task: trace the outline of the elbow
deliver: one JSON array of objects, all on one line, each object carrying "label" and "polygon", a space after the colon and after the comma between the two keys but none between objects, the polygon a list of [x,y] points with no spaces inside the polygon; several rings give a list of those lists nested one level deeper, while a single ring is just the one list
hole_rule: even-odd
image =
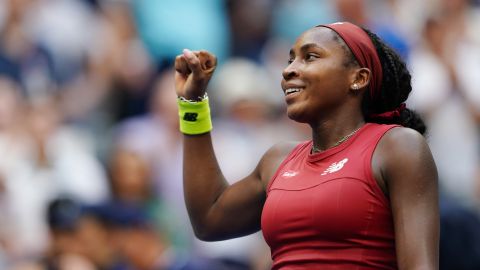
[{"label": "elbow", "polygon": [[218,237],[212,230],[208,230],[208,228],[198,226],[194,226],[193,229],[195,237],[202,241],[210,242],[215,241],[222,240],[218,238]]},{"label": "elbow", "polygon": [[225,240],[225,229],[222,223],[217,215],[207,214],[201,215],[190,215],[190,219],[194,234],[197,239],[208,242],[216,241]]},{"label": "elbow", "polygon": [[194,235],[196,238],[202,241],[211,241],[213,240],[208,240],[212,238],[211,234],[211,230],[209,230],[209,227],[207,223],[201,221],[203,219],[193,218],[190,215],[190,220],[192,227]]},{"label": "elbow", "polygon": [[225,240],[230,238],[232,237],[228,237],[228,234],[223,227],[214,223],[210,222],[211,223],[192,223],[193,230],[195,237],[199,239],[200,240],[208,242]]}]

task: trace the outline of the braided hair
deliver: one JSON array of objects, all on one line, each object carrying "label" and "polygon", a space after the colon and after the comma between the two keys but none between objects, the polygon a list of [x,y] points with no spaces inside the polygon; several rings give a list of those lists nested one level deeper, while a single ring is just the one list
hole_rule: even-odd
[{"label": "braided hair", "polygon": [[[370,38],[375,47],[383,69],[383,78],[379,95],[373,101],[369,91],[365,91],[362,103],[362,110],[367,122],[386,124],[398,124],[415,130],[422,134],[426,134],[426,125],[417,113],[407,108],[400,111],[400,115],[392,118],[387,118],[375,117],[374,115],[398,109],[407,99],[412,90],[410,73],[407,68],[405,63],[397,53],[383,42],[378,36],[367,29],[363,28]],[[346,61],[343,63],[347,67],[358,64],[353,54],[348,47],[338,35],[334,35],[334,39],[342,44],[347,53]]]}]

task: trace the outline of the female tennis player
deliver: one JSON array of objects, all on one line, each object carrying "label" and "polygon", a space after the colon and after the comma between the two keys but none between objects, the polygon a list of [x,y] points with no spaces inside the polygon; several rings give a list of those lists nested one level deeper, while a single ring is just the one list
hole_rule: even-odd
[{"label": "female tennis player", "polygon": [[230,186],[225,180],[214,153],[210,132],[212,128],[206,92],[207,85],[216,67],[216,59],[210,52],[186,50],[176,58],[176,90],[178,98],[181,131],[184,135],[184,192],[191,223],[198,238],[209,241],[238,237],[261,230],[271,250],[274,269],[438,269],[439,224],[437,170],[430,151],[423,136],[425,127],[421,119],[404,105],[411,90],[411,77],[400,57],[374,34],[351,23],[341,22],[312,28],[300,35],[290,51],[288,64],[283,73],[282,87],[289,118],[310,125],[313,139],[299,143],[279,143],[266,152],[250,175]]}]

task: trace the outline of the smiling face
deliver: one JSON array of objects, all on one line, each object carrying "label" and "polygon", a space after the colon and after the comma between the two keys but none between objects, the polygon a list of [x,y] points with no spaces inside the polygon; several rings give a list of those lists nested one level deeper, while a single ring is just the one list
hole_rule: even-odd
[{"label": "smiling face", "polygon": [[309,30],[302,34],[297,40],[290,52],[289,64],[283,72],[282,89],[284,90],[288,116],[295,121],[307,123],[312,123],[326,117],[347,105],[352,93],[350,90],[351,86],[355,80],[355,69],[350,65],[346,65],[348,62],[348,55],[346,51],[338,37],[332,30],[324,27],[317,27]]}]

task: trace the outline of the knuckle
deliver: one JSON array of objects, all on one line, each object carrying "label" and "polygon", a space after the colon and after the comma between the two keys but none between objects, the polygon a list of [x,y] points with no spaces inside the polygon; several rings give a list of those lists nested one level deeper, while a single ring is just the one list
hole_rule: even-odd
[{"label": "knuckle", "polygon": [[196,67],[200,65],[200,62],[198,58],[194,58],[196,59],[192,59],[190,63],[191,65]]}]

